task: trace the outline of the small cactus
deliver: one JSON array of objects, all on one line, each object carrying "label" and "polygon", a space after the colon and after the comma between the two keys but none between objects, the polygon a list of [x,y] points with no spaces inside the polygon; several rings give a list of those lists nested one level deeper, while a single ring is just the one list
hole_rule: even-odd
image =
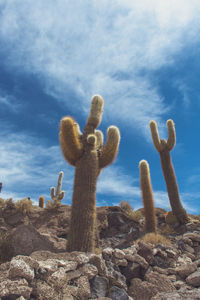
[{"label": "small cactus", "polygon": [[64,157],[69,163],[75,167],[74,189],[73,193],[70,228],[67,245],[67,250],[71,252],[72,251],[94,252],[95,246],[95,235],[96,213],[96,185],[97,179],[102,169],[113,162],[117,155],[120,138],[120,134],[118,128],[114,126],[109,127],[107,133],[107,140],[104,146],[103,143],[103,133],[96,129],[100,123],[103,110],[103,98],[96,94],[92,99],[90,113],[84,129],[83,134],[81,134],[79,127],[75,121],[69,116],[62,118],[60,125],[60,145]]},{"label": "small cactus", "polygon": [[188,217],[186,212],[181,203],[180,197],[179,195],[178,186],[175,173],[170,154],[170,152],[173,148],[176,142],[175,126],[173,120],[167,120],[168,134],[168,140],[162,139],[160,141],[156,122],[153,120],[150,122],[150,126],[153,142],[156,149],[159,153],[161,162],[162,169],[164,176],[168,193],[169,198],[171,207],[174,214],[178,220],[180,224],[184,224],[188,222]]},{"label": "small cactus", "polygon": [[144,205],[145,225],[145,232],[148,233],[152,232],[156,232],[157,228],[156,216],[155,211],[153,195],[151,182],[149,166],[147,161],[145,160],[141,160],[139,164],[140,176],[140,185],[142,193],[143,205]]},{"label": "small cactus", "polygon": [[44,208],[45,199],[44,196],[40,196],[39,199],[39,206],[40,208]]},{"label": "small cactus", "polygon": [[53,187],[52,186],[50,190],[51,192],[51,196],[52,200],[56,203],[60,203],[63,198],[64,198],[65,192],[63,191],[61,191],[62,185],[63,174],[62,170],[59,174],[59,176],[57,184],[56,193],[55,192],[55,188]]}]

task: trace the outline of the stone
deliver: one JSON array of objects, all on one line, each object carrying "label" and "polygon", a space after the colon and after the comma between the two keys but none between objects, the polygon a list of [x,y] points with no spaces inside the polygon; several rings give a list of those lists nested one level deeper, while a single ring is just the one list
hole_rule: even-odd
[{"label": "stone", "polygon": [[107,278],[97,275],[92,279],[90,280],[91,294],[92,299],[100,297],[105,297],[107,294],[108,293],[109,281]]},{"label": "stone", "polygon": [[26,264],[24,260],[18,257],[16,257],[12,259],[10,263],[10,267],[9,269],[8,276],[10,279],[20,277],[24,278],[28,280],[33,280],[34,278],[34,269],[32,268],[27,264]]},{"label": "stone", "polygon": [[99,275],[102,276],[106,276],[107,272],[107,268],[105,262],[100,255],[92,254],[91,254],[89,258],[89,263],[93,265],[97,268],[98,272]]},{"label": "stone", "polygon": [[129,297],[126,291],[123,289],[116,286],[114,286],[110,289],[109,294],[108,296],[113,300],[129,300]]},{"label": "stone", "polygon": [[186,264],[180,266],[176,268],[176,273],[183,279],[184,279],[192,273],[196,271],[197,269],[197,265],[194,263],[188,264],[190,263]]},{"label": "stone", "polygon": [[186,278],[186,282],[194,287],[200,287],[200,271],[197,271],[191,274]]},{"label": "stone", "polygon": [[137,253],[142,257],[150,264],[153,260],[153,251],[151,246],[146,244],[142,242],[139,242],[138,245],[139,247]]},{"label": "stone", "polygon": [[190,232],[186,233],[183,235],[183,238],[187,237],[188,238],[192,240],[193,241],[195,241],[200,242],[200,234],[198,233],[188,233]]},{"label": "stone", "polygon": [[113,256],[119,259],[124,259],[125,254],[122,250],[118,249],[114,249]]},{"label": "stone", "polygon": [[24,296],[22,297],[29,298],[32,290],[33,289],[28,286],[28,282],[24,279],[14,280],[6,279],[8,280],[1,281],[0,284],[0,297],[7,297],[11,295]]}]

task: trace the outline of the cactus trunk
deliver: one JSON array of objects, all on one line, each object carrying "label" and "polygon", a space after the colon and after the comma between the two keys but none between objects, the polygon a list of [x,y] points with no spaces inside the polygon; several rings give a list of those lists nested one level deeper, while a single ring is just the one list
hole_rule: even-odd
[{"label": "cactus trunk", "polygon": [[151,182],[149,166],[147,162],[148,161],[142,160],[139,165],[140,171],[140,185],[142,193],[142,198],[144,207],[145,223],[145,231],[146,233],[155,232],[156,234],[157,228],[156,215],[155,211],[153,195],[152,187]]},{"label": "cactus trunk", "polygon": [[74,185],[74,189],[72,201],[72,207],[70,228],[68,240],[67,250],[71,252],[72,251],[81,251],[85,252],[89,251],[93,253],[95,245],[95,232],[94,232],[96,216],[96,185],[98,174],[98,165],[97,154],[94,150],[90,153],[85,153],[79,161],[77,162],[76,167]]},{"label": "cactus trunk", "polygon": [[170,153],[167,149],[166,149],[160,152],[159,151],[161,163],[163,173],[165,180],[169,198],[170,204],[172,208],[173,213],[175,214],[179,222],[182,224],[186,223],[188,219],[186,212],[181,203],[180,197],[179,195],[178,186],[174,169],[171,158]]}]

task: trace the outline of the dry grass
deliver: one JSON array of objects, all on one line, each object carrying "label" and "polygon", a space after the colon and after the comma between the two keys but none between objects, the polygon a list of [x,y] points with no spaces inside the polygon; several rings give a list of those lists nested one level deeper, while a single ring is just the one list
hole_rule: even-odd
[{"label": "dry grass", "polygon": [[133,209],[129,201],[122,200],[119,205],[120,207],[121,208],[127,212],[132,212],[133,210]]},{"label": "dry grass", "polygon": [[15,208],[15,204],[12,199],[13,198],[6,199],[0,198],[0,209],[4,210],[9,209],[11,209]]},{"label": "dry grass", "polygon": [[145,243],[150,243],[154,245],[155,246],[159,245],[157,244],[169,245],[171,244],[170,240],[169,240],[164,236],[160,234],[156,233],[149,233],[147,234],[140,239],[137,240],[136,243],[140,242],[138,241],[143,241]]},{"label": "dry grass", "polygon": [[128,213],[128,214],[131,218],[133,221],[138,222],[143,218],[144,218],[144,217],[141,211],[137,210],[138,211],[133,211]]},{"label": "dry grass", "polygon": [[15,203],[16,209],[22,213],[22,214],[26,214],[31,212],[33,209],[33,205],[31,200],[27,198],[23,198],[25,199],[22,199],[18,201]]}]

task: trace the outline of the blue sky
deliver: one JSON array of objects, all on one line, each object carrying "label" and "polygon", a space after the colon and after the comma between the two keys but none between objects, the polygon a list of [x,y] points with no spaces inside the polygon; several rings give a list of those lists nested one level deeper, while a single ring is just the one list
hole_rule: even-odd
[{"label": "blue sky", "polygon": [[135,209],[142,207],[141,196],[139,185],[139,161],[144,158],[149,163],[156,207],[170,208],[160,164],[159,155],[153,145],[148,122],[153,119],[157,122],[160,138],[167,138],[166,119],[173,119],[175,123],[177,142],[171,153],[183,204],[189,213],[200,214],[200,102],[200,18],[200,0],[164,0],[160,1],[146,0],[122,0],[82,1],[52,0],[34,1],[26,0],[10,1],[2,0],[0,6],[0,145],[0,179],[3,183],[1,197],[6,198],[12,197],[16,200],[29,196],[37,204],[39,195],[44,195],[46,200],[50,198],[50,186],[56,186],[59,172],[64,171],[63,188],[66,192],[63,203],[71,204],[74,170],[62,157],[58,137],[60,119],[67,114],[74,117],[82,129],[90,109],[90,100],[95,93],[104,97],[104,111],[102,121],[99,127],[105,134],[110,125],[117,125],[122,133],[118,157],[114,164],[104,169],[98,180],[97,191],[97,206],[110,205],[118,205],[121,200],[128,200]]}]

